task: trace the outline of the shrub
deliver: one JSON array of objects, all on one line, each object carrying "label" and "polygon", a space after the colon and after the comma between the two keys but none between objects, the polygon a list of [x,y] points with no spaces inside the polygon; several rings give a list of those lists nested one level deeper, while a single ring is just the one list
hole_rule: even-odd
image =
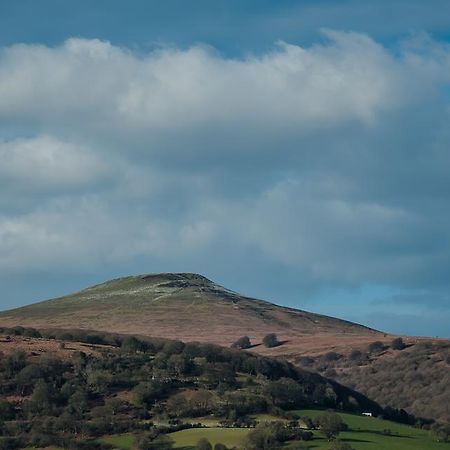
[{"label": "shrub", "polygon": [[250,339],[248,336],[244,336],[242,337],[241,337],[236,341],[232,344],[232,348],[246,349],[250,348],[252,344],[251,343]]},{"label": "shrub", "polygon": [[94,345],[99,345],[106,344],[106,342],[103,336],[97,335],[87,335],[85,339],[86,343]]},{"label": "shrub", "polygon": [[307,357],[303,357],[299,358],[299,364],[303,365],[304,366],[309,366],[313,365],[315,361],[314,360],[313,358],[309,357],[305,356]]},{"label": "shrub", "polygon": [[349,357],[353,361],[359,361],[362,357],[363,355],[361,351],[359,350],[352,350]]},{"label": "shrub", "polygon": [[277,338],[276,334],[272,333],[268,334],[263,338],[263,344],[268,348],[272,348],[280,345],[280,343]]},{"label": "shrub", "polygon": [[161,435],[154,437],[155,436],[150,434],[140,438],[137,443],[137,448],[140,450],[168,450],[173,448],[174,442],[169,436],[165,435]]},{"label": "shrub", "polygon": [[23,331],[23,335],[26,337],[40,338],[42,337],[41,333],[37,330],[33,328],[27,328]]},{"label": "shrub", "polygon": [[323,359],[328,362],[336,361],[340,359],[340,355],[335,352],[332,352],[334,351],[326,353],[323,357]]},{"label": "shrub", "polygon": [[397,337],[399,338],[395,338],[391,343],[391,346],[393,350],[403,350],[406,346],[402,338],[401,337]]},{"label": "shrub", "polygon": [[214,450],[228,450],[228,449],[224,444],[220,443],[216,443],[214,447]]},{"label": "shrub", "polygon": [[204,438],[201,438],[197,443],[196,447],[197,449],[198,450],[212,450],[212,446],[208,439]]},{"label": "shrub", "polygon": [[275,423],[268,423],[260,424],[253,430],[248,433],[246,441],[245,450],[272,450],[278,447],[279,441],[279,427],[278,423],[274,422]]},{"label": "shrub", "polygon": [[134,353],[139,352],[139,351],[144,352],[148,349],[146,343],[132,336],[126,336],[121,342],[121,349],[126,352],[130,353]]},{"label": "shrub", "polygon": [[135,401],[139,405],[151,406],[154,401],[160,399],[163,395],[165,390],[163,385],[159,383],[155,382],[141,382],[133,389],[133,393]]},{"label": "shrub", "polygon": [[302,388],[300,384],[291,379],[286,378],[282,378],[278,380],[269,382],[265,387],[264,390],[265,395],[270,399],[273,405],[283,408],[295,407],[296,406],[301,406],[304,397]]},{"label": "shrub", "polygon": [[324,376],[327,378],[332,378],[332,379],[337,377],[337,373],[335,369],[331,368],[325,371]]},{"label": "shrub", "polygon": [[385,347],[383,343],[380,341],[376,341],[369,344],[368,349],[370,352],[374,353],[383,351]]}]

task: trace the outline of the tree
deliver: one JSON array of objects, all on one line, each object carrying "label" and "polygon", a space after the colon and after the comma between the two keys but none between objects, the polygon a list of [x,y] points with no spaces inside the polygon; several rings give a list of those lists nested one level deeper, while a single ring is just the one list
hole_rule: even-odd
[{"label": "tree", "polygon": [[393,350],[403,350],[406,346],[402,338],[401,337],[397,337],[399,338],[395,338],[391,343],[391,346]]},{"label": "tree", "polygon": [[151,406],[153,402],[161,398],[164,393],[164,386],[157,382],[141,382],[133,389],[133,393],[135,401],[139,405]]},{"label": "tree", "polygon": [[0,421],[4,420],[4,421],[13,419],[15,414],[14,408],[12,404],[5,400],[0,400]]},{"label": "tree", "polygon": [[26,354],[22,351],[15,351],[0,362],[5,374],[8,378],[12,377],[23,369],[26,365]]},{"label": "tree", "polygon": [[279,447],[279,443],[277,434],[277,430],[272,425],[268,423],[260,423],[256,428],[249,432],[247,436],[246,441],[245,450],[271,450],[275,449]]},{"label": "tree", "polygon": [[190,366],[190,361],[182,354],[172,354],[167,361],[167,368],[170,373],[177,376],[180,376],[189,372]]},{"label": "tree", "polygon": [[180,352],[181,354],[184,349],[185,345],[183,342],[176,340],[172,340],[166,342],[163,347],[162,352],[163,353],[167,356],[174,354],[179,354]]},{"label": "tree", "polygon": [[87,394],[83,390],[79,389],[72,394],[68,402],[68,409],[71,414],[72,415],[77,418],[81,418],[84,412],[88,409]]},{"label": "tree", "polygon": [[16,379],[16,384],[18,391],[23,396],[34,384],[35,380],[41,378],[43,375],[42,370],[40,366],[36,364],[28,364],[17,374]]},{"label": "tree", "polygon": [[432,430],[434,433],[438,442],[443,442],[445,443],[450,441],[450,425],[449,423],[445,424],[438,424],[436,423],[432,425]]},{"label": "tree", "polygon": [[252,344],[251,343],[250,338],[247,336],[242,336],[244,337],[240,337],[237,341],[232,344],[232,348],[246,349],[250,348]]},{"label": "tree", "polygon": [[47,384],[42,378],[37,382],[30,400],[30,406],[32,411],[38,413],[47,415],[50,411],[51,407],[51,397],[49,389]]},{"label": "tree", "polygon": [[111,372],[107,370],[99,370],[89,366],[86,372],[86,381],[89,387],[95,392],[101,394],[105,394],[107,391],[113,380],[113,376]]},{"label": "tree", "polygon": [[144,347],[144,343],[133,336],[126,336],[122,341],[121,345],[121,349],[126,352],[131,353],[135,353],[139,351],[143,351],[145,346]]},{"label": "tree", "polygon": [[197,443],[196,447],[197,449],[198,450],[212,450],[212,446],[208,439],[204,438],[201,438]]},{"label": "tree", "polygon": [[340,416],[335,413],[330,411],[331,412],[326,412],[320,415],[316,419],[316,424],[320,430],[325,436],[329,440],[334,439],[342,431],[346,428],[344,423],[340,417]]},{"label": "tree", "polygon": [[263,344],[268,348],[272,348],[277,346],[281,344],[280,343],[277,338],[276,334],[272,333],[268,334],[263,338]]},{"label": "tree", "polygon": [[286,408],[297,406],[302,406],[304,395],[302,386],[294,380],[287,378],[281,378],[278,380],[268,382],[264,388],[264,392],[267,397],[269,397],[273,405]]}]

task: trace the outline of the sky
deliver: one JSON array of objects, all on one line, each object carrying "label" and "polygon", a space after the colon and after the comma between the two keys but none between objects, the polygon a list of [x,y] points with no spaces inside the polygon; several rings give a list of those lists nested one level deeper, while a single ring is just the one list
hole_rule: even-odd
[{"label": "sky", "polygon": [[0,309],[7,309],[72,292],[114,277],[151,272],[198,272],[232,290],[280,304],[344,318],[392,333],[450,337],[450,1],[330,1],[244,1],[52,0],[1,0],[0,13]]}]

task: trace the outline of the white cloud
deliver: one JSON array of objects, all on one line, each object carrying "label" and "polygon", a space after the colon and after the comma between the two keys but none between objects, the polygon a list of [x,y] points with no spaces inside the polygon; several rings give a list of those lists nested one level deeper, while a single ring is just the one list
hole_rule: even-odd
[{"label": "white cloud", "polygon": [[36,191],[53,189],[64,190],[68,188],[78,188],[97,183],[103,180],[108,171],[108,164],[95,155],[92,151],[77,145],[59,140],[53,137],[44,135],[34,138],[20,138],[13,140],[0,142],[0,180],[12,184],[16,187]]},{"label": "white cloud", "polygon": [[191,253],[202,251],[210,244],[214,234],[213,224],[207,220],[192,217],[173,222],[134,211],[133,217],[129,217],[126,210],[114,210],[95,195],[72,200],[54,200],[45,207],[29,213],[12,216],[0,216],[0,269],[5,271],[20,272],[35,270],[94,270],[102,265],[126,262],[141,256],[152,256],[168,260],[178,257],[185,257]]},{"label": "white cloud", "polygon": [[29,119],[37,127],[71,126],[80,132],[83,128],[117,132],[134,132],[138,129],[147,134],[163,130],[191,129],[204,128],[205,124],[226,126],[243,121],[248,125],[255,126],[266,124],[301,127],[315,127],[353,120],[364,123],[373,122],[381,112],[394,108],[405,101],[404,80],[405,69],[382,47],[364,35],[327,32],[330,42],[308,48],[281,43],[270,53],[260,56],[250,56],[242,60],[224,58],[205,47],[196,46],[184,51],[168,47],[145,55],[138,55],[99,40],[70,39],[58,47],[17,45],[4,49],[0,54],[0,117]]},{"label": "white cloud", "polygon": [[328,41],[308,48],[282,43],[266,54],[238,59],[226,58],[201,45],[185,50],[165,48],[143,55],[96,40],[72,39],[57,47],[18,45],[0,50],[0,118],[14,138],[0,141],[0,267],[4,270],[25,271],[40,268],[64,270],[88,265],[92,268],[134,260],[164,260],[168,263],[220,260],[238,270],[232,255],[239,255],[243,265],[251,266],[264,260],[269,265],[286,267],[310,283],[355,285],[369,283],[403,285],[443,283],[443,267],[448,267],[450,218],[445,208],[450,198],[450,186],[446,169],[449,163],[448,95],[442,95],[449,81],[450,49],[423,36],[398,47],[396,54],[366,36],[353,33],[327,32]]}]

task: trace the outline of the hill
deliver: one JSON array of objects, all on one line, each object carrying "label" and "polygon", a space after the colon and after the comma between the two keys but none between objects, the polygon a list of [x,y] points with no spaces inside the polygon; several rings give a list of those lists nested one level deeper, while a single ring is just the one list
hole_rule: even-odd
[{"label": "hill", "polygon": [[245,428],[252,427],[270,417],[274,420],[284,420],[279,441],[295,440],[312,437],[297,424],[288,424],[286,419],[295,419],[288,411],[298,407],[329,408],[353,412],[370,411],[375,415],[386,414],[378,405],[360,394],[315,374],[295,367],[288,363],[242,351],[213,345],[156,339],[141,340],[130,336],[120,337],[116,335],[112,343],[100,345],[74,341],[61,341],[57,346],[54,339],[18,336],[0,335],[2,350],[0,357],[0,449],[55,446],[74,449],[110,448],[99,444],[95,441],[102,436],[123,433],[132,433],[150,442],[137,448],[167,448],[152,442],[156,439],[180,430],[204,426],[203,421],[214,421],[222,427]]},{"label": "hill", "polygon": [[450,423],[450,342],[446,340],[421,339],[416,341],[410,339],[408,344],[398,345],[399,338],[396,338],[397,345],[371,345],[366,347],[354,348],[350,353],[342,354],[332,352],[313,357],[301,357],[296,360],[301,366],[320,373],[341,383],[362,392],[382,405],[403,409],[417,417],[433,418],[442,422]]},{"label": "hill", "polygon": [[248,335],[255,345],[268,333],[276,333],[281,341],[286,341],[283,347],[283,355],[298,355],[298,348],[306,346],[310,350],[320,350],[329,348],[339,335],[339,346],[353,346],[355,342],[363,344],[371,342],[380,333],[357,324],[321,315],[276,305],[269,302],[246,297],[220,286],[200,275],[185,273],[168,273],[125,277],[106,282],[67,296],[42,302],[0,313],[0,326],[29,326],[37,328],[67,328],[86,329],[194,341],[209,342],[228,346],[242,335]]},{"label": "hill", "polygon": [[[241,336],[248,335],[253,345],[250,351],[272,357],[281,357],[359,391],[383,405],[405,410],[411,414],[443,421],[449,421],[450,388],[449,375],[450,348],[448,341],[404,337],[405,349],[400,353],[389,347],[394,337],[351,322],[281,306],[244,296],[220,286],[200,275],[185,273],[167,273],[125,277],[106,282],[67,296],[42,302],[0,313],[0,328],[20,326],[51,330],[82,330],[155,337],[212,343],[228,347]],[[270,349],[260,343],[267,333],[275,333],[282,344]],[[381,343],[380,351],[370,351],[369,347],[375,342]]]},{"label": "hill", "polygon": [[[233,349],[228,349],[209,344],[189,343],[157,339],[138,340],[134,337],[103,334],[104,344],[89,344],[84,341],[22,336],[0,335],[0,448],[11,449],[17,448],[80,449],[197,449],[197,442],[202,438],[231,447],[260,449],[258,435],[271,436],[273,448],[330,449],[330,444],[321,425],[325,407],[336,409],[344,424],[340,429],[340,439],[356,450],[449,449],[449,430],[444,426],[414,428],[391,421],[361,416],[361,410],[385,417],[390,413],[363,396],[338,384],[285,362]],[[246,446],[251,434],[255,445]]]}]

